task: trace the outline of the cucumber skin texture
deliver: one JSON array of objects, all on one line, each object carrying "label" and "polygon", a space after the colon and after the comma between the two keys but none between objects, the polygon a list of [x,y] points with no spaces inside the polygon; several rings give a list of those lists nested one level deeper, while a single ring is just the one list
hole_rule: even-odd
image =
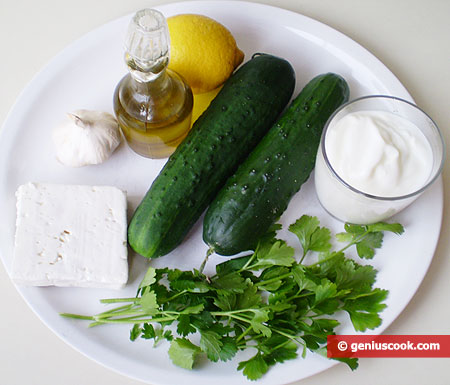
[{"label": "cucumber skin texture", "polygon": [[220,191],[206,212],[203,225],[203,239],[218,255],[231,256],[243,251],[254,250],[259,239],[263,236],[286,209],[293,195],[298,192],[313,170],[323,127],[330,116],[339,106],[348,100],[350,90],[345,80],[338,75],[330,73],[317,76],[311,80],[293,101],[285,112]]},{"label": "cucumber skin texture", "polygon": [[271,55],[262,54],[254,57],[241,66],[227,81],[219,93],[207,109],[197,120],[186,137],[170,157],[134,213],[128,228],[128,243],[134,251],[148,258],[155,258],[167,254],[179,245],[226,181],[274,123],[290,100],[295,86],[295,71],[288,61]]}]

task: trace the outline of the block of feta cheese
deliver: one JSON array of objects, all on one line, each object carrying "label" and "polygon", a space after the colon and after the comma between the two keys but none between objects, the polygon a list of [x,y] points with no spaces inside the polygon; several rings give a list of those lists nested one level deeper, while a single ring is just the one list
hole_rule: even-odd
[{"label": "block of feta cheese", "polygon": [[16,193],[17,203],[17,213],[14,255],[12,269],[12,279],[16,284],[38,286],[69,286],[119,289],[124,286],[128,279],[127,240],[126,193],[115,187],[105,186],[64,185],[40,183],[27,183],[19,187]]}]

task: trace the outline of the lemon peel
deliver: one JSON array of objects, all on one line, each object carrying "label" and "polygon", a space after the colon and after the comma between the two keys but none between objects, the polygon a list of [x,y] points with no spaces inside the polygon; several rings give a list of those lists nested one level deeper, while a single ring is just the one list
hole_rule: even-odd
[{"label": "lemon peel", "polygon": [[171,43],[171,48],[169,68],[180,74],[191,87],[194,94],[198,94],[214,90],[224,83],[231,75],[237,66],[243,62],[244,54],[237,46],[236,40],[232,34],[226,27],[210,17],[196,14],[180,14],[167,18]]}]

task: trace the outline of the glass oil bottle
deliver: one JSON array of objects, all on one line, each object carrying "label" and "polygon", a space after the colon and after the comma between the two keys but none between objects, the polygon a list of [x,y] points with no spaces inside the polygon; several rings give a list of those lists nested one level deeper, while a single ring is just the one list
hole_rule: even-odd
[{"label": "glass oil bottle", "polygon": [[114,109],[119,124],[128,144],[137,153],[148,158],[164,158],[170,155],[187,134],[191,126],[191,119],[193,104],[193,96],[189,85],[175,72],[168,69],[170,41],[166,19],[160,12],[152,9],[143,9],[135,14],[129,26],[125,41],[125,59],[129,72],[117,85],[114,95]]}]

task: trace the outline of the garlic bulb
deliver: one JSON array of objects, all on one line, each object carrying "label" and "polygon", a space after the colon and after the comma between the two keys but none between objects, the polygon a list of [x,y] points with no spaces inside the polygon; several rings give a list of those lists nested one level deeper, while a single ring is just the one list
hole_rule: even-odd
[{"label": "garlic bulb", "polygon": [[63,164],[67,166],[76,167],[99,164],[107,160],[120,143],[121,139],[118,123],[114,116],[106,112],[85,110],[79,110],[67,114],[68,118],[59,125],[53,131],[53,139],[56,149],[56,155],[58,160]]}]

